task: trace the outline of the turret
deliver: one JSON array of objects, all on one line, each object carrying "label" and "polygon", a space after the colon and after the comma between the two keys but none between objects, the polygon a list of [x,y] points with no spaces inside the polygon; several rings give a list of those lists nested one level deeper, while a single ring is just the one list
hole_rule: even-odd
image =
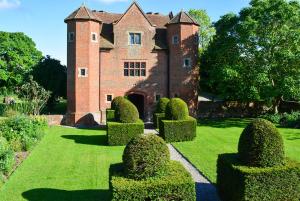
[{"label": "turret", "polygon": [[94,124],[100,120],[99,113],[99,49],[100,29],[101,21],[85,6],[83,5],[64,20],[67,25],[67,80],[67,96],[68,102],[66,120],[67,125],[81,125],[79,124],[89,125]]},{"label": "turret", "polygon": [[191,113],[196,115],[197,104],[198,100],[198,96],[197,92],[199,76],[198,59],[198,34],[199,26],[196,21],[185,12],[182,11],[172,19],[167,25],[167,29],[169,52],[169,91],[171,97],[179,97],[185,100],[188,104]]}]

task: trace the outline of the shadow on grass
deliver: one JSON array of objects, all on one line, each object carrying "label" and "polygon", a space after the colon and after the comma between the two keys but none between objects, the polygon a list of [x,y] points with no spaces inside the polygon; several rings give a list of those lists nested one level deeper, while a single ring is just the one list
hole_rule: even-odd
[{"label": "shadow on grass", "polygon": [[244,119],[240,118],[224,118],[222,119],[199,119],[198,122],[198,126],[208,126],[218,128],[223,128],[234,127],[245,128],[253,119],[248,118]]},{"label": "shadow on grass", "polygon": [[45,188],[36,188],[38,189],[33,189],[22,193],[23,198],[27,199],[29,201],[101,201],[109,201],[111,197],[111,194],[109,190],[80,190],[70,191],[57,189]]},{"label": "shadow on grass", "polygon": [[82,144],[91,145],[102,146],[106,146],[107,144],[107,136],[105,135],[63,135],[60,137],[67,139],[73,140],[75,143]]},{"label": "shadow on grass", "polygon": [[89,127],[81,126],[77,127],[77,129],[86,130],[92,130],[90,131],[98,130],[102,130],[100,131],[106,130],[106,125],[98,125],[93,127]]}]

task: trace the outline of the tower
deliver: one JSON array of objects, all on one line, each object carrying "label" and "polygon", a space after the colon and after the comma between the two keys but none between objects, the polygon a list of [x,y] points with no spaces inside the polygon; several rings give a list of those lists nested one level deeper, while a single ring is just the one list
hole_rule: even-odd
[{"label": "tower", "polygon": [[192,115],[196,115],[197,109],[198,99],[198,95],[197,93],[199,76],[198,59],[198,34],[199,26],[186,12],[182,11],[172,19],[167,25],[167,34],[169,50],[169,93],[170,97],[179,97],[186,101],[189,107],[190,112]]},{"label": "tower", "polygon": [[65,19],[65,23],[67,23],[67,86],[67,95],[68,103],[66,119],[66,125],[92,125],[100,121],[99,104],[99,47],[100,31],[101,21],[85,6],[83,5]]}]

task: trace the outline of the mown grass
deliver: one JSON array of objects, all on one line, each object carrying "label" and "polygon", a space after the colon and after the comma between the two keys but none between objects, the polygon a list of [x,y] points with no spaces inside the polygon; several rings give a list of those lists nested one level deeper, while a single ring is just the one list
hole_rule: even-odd
[{"label": "mown grass", "polygon": [[[225,120],[216,120],[200,121],[198,125],[197,132],[197,136],[195,140],[190,142],[186,142],[174,143],[175,147],[186,157],[212,182],[216,182],[216,162],[218,154],[225,153],[232,153],[237,152],[237,148],[239,137],[241,133],[244,128],[252,119],[227,119]],[[284,139],[285,144],[286,156],[294,160],[300,161],[300,129],[295,129],[279,128],[279,130],[282,135]]]},{"label": "mown grass", "polygon": [[101,130],[88,130],[60,127],[51,127],[42,141],[36,147],[25,161],[21,165],[0,190],[0,201],[20,201],[24,200],[33,201],[89,201],[101,200],[104,201],[109,200],[110,195],[109,188],[109,165],[121,162],[121,158],[124,147],[107,147],[106,142],[105,131]]}]

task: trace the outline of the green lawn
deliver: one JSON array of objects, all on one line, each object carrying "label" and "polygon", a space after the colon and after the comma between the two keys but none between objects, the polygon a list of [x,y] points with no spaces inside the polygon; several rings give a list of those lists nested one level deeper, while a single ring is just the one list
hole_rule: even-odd
[{"label": "green lawn", "polygon": [[[245,120],[237,119],[226,119],[228,120],[212,121],[204,121],[200,122],[197,131],[197,136],[195,140],[191,142],[174,143],[175,147],[182,153],[207,177],[213,182],[217,181],[216,180],[216,162],[218,154],[224,153],[228,153],[237,152],[237,146],[240,134],[244,128],[250,120],[244,119]],[[279,128],[280,132],[284,138],[286,154],[289,158],[300,161],[300,129],[293,129]]]},{"label": "green lawn", "polygon": [[116,163],[120,162],[124,147],[109,147],[105,145],[106,141],[105,135],[105,131],[95,130],[83,130],[71,128],[57,127],[52,127],[48,129],[47,134],[32,152],[30,156],[25,160],[0,191],[0,201],[19,201],[23,200],[34,201],[93,201],[97,200],[106,201],[109,197],[109,168],[110,164]]}]

